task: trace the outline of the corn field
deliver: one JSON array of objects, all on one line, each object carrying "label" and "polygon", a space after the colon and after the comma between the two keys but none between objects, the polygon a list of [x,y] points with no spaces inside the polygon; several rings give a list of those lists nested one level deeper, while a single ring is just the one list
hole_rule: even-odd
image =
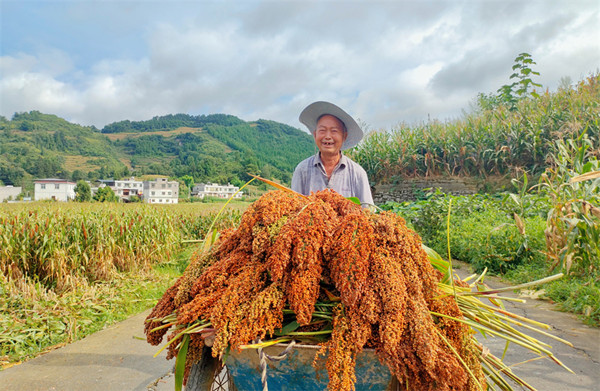
[{"label": "corn field", "polygon": [[593,143],[592,154],[600,157],[600,74],[595,74],[579,82],[576,86],[542,94],[538,97],[520,100],[514,110],[501,106],[491,109],[478,108],[474,113],[465,115],[462,119],[446,122],[434,121],[414,126],[401,124],[389,131],[375,131],[368,134],[358,147],[351,151],[351,156],[365,168],[371,181],[375,183],[392,182],[396,179],[406,177],[453,176],[472,176],[485,178],[490,175],[507,175],[518,177],[524,171],[539,175],[551,163],[557,151],[555,143],[558,139],[565,141],[576,138],[584,131]]}]

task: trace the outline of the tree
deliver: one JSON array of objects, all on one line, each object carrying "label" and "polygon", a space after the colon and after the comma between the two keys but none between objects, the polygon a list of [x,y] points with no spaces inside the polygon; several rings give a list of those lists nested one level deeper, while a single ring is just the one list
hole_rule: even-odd
[{"label": "tree", "polygon": [[119,201],[119,197],[115,194],[111,188],[107,186],[98,189],[94,195],[93,199],[96,201],[101,202],[117,202]]},{"label": "tree", "polygon": [[260,175],[264,178],[268,179],[272,179],[273,175],[274,167],[267,163],[268,164],[264,164],[260,171]]},{"label": "tree", "polygon": [[517,79],[517,81],[504,85],[497,90],[497,95],[489,94],[478,94],[478,103],[479,107],[485,110],[494,108],[500,105],[505,105],[511,110],[516,110],[516,106],[519,100],[530,96],[538,99],[539,95],[535,90],[529,91],[531,87],[537,87],[541,89],[542,85],[533,81],[532,76],[538,76],[541,74],[531,69],[531,66],[536,64],[532,59],[530,54],[523,52],[518,55],[514,60],[515,64],[512,67],[513,72],[509,79]]},{"label": "tree", "polygon": [[20,123],[19,129],[23,131],[29,131],[33,130],[35,126],[29,121],[24,120],[21,124]]},{"label": "tree", "polygon": [[39,177],[56,177],[63,173],[63,169],[60,156],[39,156],[36,160],[32,162],[33,166],[28,171],[33,175]]},{"label": "tree", "polygon": [[181,176],[180,179],[188,188],[192,189],[194,185],[194,179],[192,176],[188,175],[183,175],[185,176]]},{"label": "tree", "polygon": [[[537,64],[531,59],[531,55],[527,53],[521,53],[514,59],[515,63],[512,68],[514,72],[510,77],[510,79],[516,78],[518,81],[512,85],[516,87],[516,94],[520,97],[524,97],[528,96],[530,86],[542,88],[541,84],[533,82],[530,75],[540,75],[540,73],[532,70],[529,66]],[[529,95],[536,97],[540,97],[534,90]]]},{"label": "tree", "polygon": [[561,90],[567,90],[571,89],[573,82],[570,76],[564,76],[560,78],[558,89]]},{"label": "tree", "polygon": [[21,186],[26,173],[22,168],[11,163],[0,160],[0,181],[6,185]]},{"label": "tree", "polygon": [[78,169],[76,169],[72,172],[71,176],[71,179],[74,181],[78,182],[83,179],[85,178],[85,173],[82,171]]},{"label": "tree", "polygon": [[91,192],[91,188],[90,186],[87,182],[83,180],[79,180],[76,185],[74,190],[75,190],[76,195],[75,197],[75,201],[82,202],[88,202],[92,199]]},{"label": "tree", "polygon": [[184,183],[180,183],[179,192],[179,198],[181,199],[185,199],[190,198],[191,194],[191,189]]}]

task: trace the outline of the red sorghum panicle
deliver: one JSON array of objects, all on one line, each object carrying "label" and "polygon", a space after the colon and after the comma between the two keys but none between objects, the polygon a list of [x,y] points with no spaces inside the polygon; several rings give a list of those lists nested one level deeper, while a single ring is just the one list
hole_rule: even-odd
[{"label": "red sorghum panicle", "polygon": [[160,319],[173,313],[173,311],[177,308],[174,302],[174,298],[178,291],[181,279],[180,277],[173,286],[169,288],[155,306],[147,318],[144,327],[148,342],[153,345],[158,345],[162,340],[169,328],[165,328],[160,330],[152,331],[155,328],[163,325]]},{"label": "red sorghum panicle", "polygon": [[[440,335],[444,336],[465,361],[481,383],[486,384],[478,358],[480,352],[474,344],[470,329],[460,322],[431,316],[430,310],[454,317],[462,316],[454,298],[443,294],[437,286],[442,274],[432,267],[416,233],[407,228],[403,219],[388,212],[376,214],[362,208],[334,192],[328,190],[311,194],[307,199],[282,191],[269,192],[253,203],[243,215],[238,228],[221,236],[211,252],[199,254],[174,286],[168,290],[150,315],[156,319],[174,313],[177,320],[168,338],[174,338],[190,324],[197,321],[210,322],[217,335],[212,350],[214,356],[222,355],[226,348],[237,349],[257,338],[265,339],[281,328],[286,307],[292,310],[302,330],[314,330],[321,323],[313,321],[313,313],[319,297],[339,297],[339,305],[334,311],[331,337],[320,352],[327,352],[326,366],[331,390],[353,390],[355,381],[355,359],[364,347],[374,348],[380,359],[404,386],[420,390],[475,390],[475,384]],[[146,326],[148,342],[159,343],[168,329],[151,332],[160,323],[155,319]],[[198,336],[194,335],[188,353],[188,364],[196,360],[202,346]],[[169,346],[168,357],[176,356],[178,347],[176,343]]]}]

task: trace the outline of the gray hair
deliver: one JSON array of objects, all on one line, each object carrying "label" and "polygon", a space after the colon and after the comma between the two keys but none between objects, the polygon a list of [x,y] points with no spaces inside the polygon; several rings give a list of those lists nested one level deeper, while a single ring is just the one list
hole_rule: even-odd
[{"label": "gray hair", "polygon": [[319,121],[322,117],[327,116],[331,116],[335,118],[341,123],[343,128],[343,132],[345,133],[349,132],[347,130],[346,124],[341,119],[334,115],[325,113],[325,114],[320,115],[317,119],[316,123],[318,124]]}]

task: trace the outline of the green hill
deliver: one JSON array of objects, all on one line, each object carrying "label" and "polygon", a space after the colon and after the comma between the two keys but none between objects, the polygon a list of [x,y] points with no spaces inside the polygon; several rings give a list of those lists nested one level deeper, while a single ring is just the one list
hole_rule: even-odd
[{"label": "green hill", "polygon": [[197,182],[210,181],[224,183],[240,184],[248,179],[247,173],[257,174],[289,183],[294,168],[297,163],[314,152],[313,142],[308,134],[292,127],[272,121],[262,120],[247,122],[231,115],[219,114],[195,116],[180,114],[155,117],[147,121],[123,121],[110,124],[101,129],[76,125],[54,115],[32,111],[28,113],[16,113],[11,120],[0,116],[0,181],[6,184],[30,186],[33,179],[44,177],[57,177],[76,180],[85,179],[119,178],[134,175],[157,174],[178,177],[189,175]]}]

